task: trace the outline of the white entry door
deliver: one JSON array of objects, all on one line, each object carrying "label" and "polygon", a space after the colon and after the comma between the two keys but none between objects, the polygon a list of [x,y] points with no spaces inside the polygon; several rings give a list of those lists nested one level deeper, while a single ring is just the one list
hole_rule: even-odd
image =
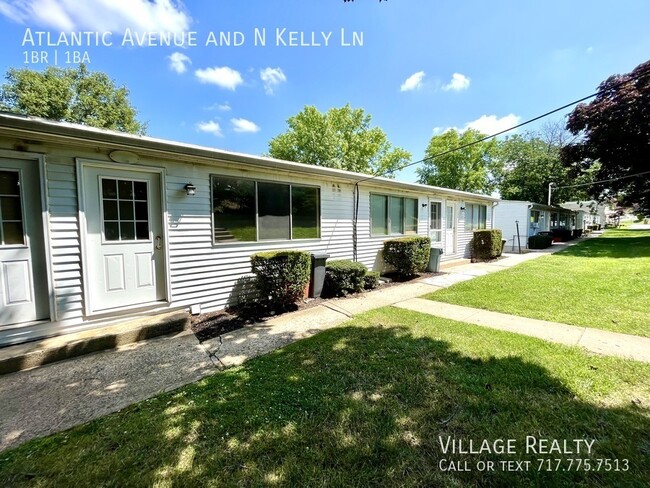
[{"label": "white entry door", "polygon": [[88,300],[87,307],[88,314],[114,309],[148,304],[165,299],[165,274],[161,198],[161,174],[142,171],[120,170],[91,166],[83,166],[84,211],[87,230],[85,258]]},{"label": "white entry door", "polygon": [[29,322],[49,318],[49,304],[47,284],[47,273],[44,244],[39,171],[37,162],[32,161],[2,158],[0,162],[0,326]]},{"label": "white entry door", "polygon": [[446,202],[445,225],[445,255],[454,255],[456,252],[456,219],[455,204],[452,202]]}]

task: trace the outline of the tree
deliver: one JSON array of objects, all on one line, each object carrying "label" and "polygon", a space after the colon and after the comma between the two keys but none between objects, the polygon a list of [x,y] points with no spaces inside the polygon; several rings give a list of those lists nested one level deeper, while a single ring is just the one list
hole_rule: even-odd
[{"label": "tree", "polygon": [[301,112],[287,120],[288,130],[269,141],[269,155],[276,158],[332,168],[342,169],[356,172],[379,175],[388,175],[398,169],[410,159],[410,154],[403,149],[394,147],[389,142],[385,133],[378,127],[370,127],[371,116],[362,109],[352,109],[349,104],[341,108],[333,108],[324,113],[319,112],[314,106],[305,106]]},{"label": "tree", "polygon": [[592,197],[601,198],[618,193],[623,196],[625,204],[638,203],[645,211],[650,211],[650,178],[646,175],[635,177],[633,176],[648,170],[648,154],[650,154],[650,61],[641,64],[628,74],[611,76],[599,85],[597,96],[589,103],[578,105],[568,117],[567,128],[572,134],[582,136],[578,141],[567,146],[562,153],[564,163],[575,171],[591,168],[598,162],[600,166],[595,174],[597,180],[617,180],[595,184],[588,189]]},{"label": "tree", "polygon": [[417,170],[418,178],[420,183],[478,193],[489,194],[496,189],[502,169],[502,165],[497,157],[497,146],[495,140],[483,141],[468,147],[439,156],[435,155],[475,142],[485,136],[472,128],[460,133],[453,129],[432,137],[425,152],[425,158],[429,158]]},{"label": "tree", "polygon": [[560,153],[562,149],[569,141],[566,130],[557,123],[546,124],[539,132],[530,132],[520,135],[510,136],[499,142],[498,156],[504,167],[502,178],[499,185],[499,191],[502,198],[508,200],[521,200],[539,203],[547,203],[548,187],[550,183],[555,183],[557,189],[553,191],[553,203],[586,198],[586,193],[581,187],[575,188],[561,188],[565,186],[586,183],[593,180],[593,171],[587,172],[576,177],[571,174],[571,170],[563,164]]},{"label": "tree", "polygon": [[136,119],[137,111],[130,105],[128,88],[118,87],[104,72],[91,72],[82,64],[75,68],[65,69],[50,67],[41,72],[25,68],[19,69],[10,68],[5,76],[7,81],[0,90],[0,108],[6,111],[60,121],[64,121],[137,134],[144,134],[147,126]]}]

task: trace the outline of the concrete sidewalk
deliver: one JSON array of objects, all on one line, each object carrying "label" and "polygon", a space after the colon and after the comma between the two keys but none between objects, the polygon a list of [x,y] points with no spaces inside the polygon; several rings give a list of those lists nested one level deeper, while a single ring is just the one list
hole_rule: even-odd
[{"label": "concrete sidewalk", "polygon": [[650,338],[641,337],[602,330],[516,316],[474,308],[455,305],[418,298],[413,298],[392,305],[400,308],[458,321],[539,338],[548,341],[573,346],[578,346],[599,354],[616,356],[644,362],[650,362]]},{"label": "concrete sidewalk", "polygon": [[519,255],[507,255],[497,262],[456,266],[441,275],[411,283],[389,287],[349,298],[330,300],[319,306],[280,316],[259,324],[249,326],[201,343],[190,333],[186,332],[169,337],[148,340],[28,370],[0,376],[0,396],[2,403],[0,410],[0,451],[34,438],[60,431],[119,410],[129,405],[146,399],[165,391],[177,388],[228,367],[236,366],[253,357],[265,354],[290,343],[336,326],[365,311],[406,301],[460,281],[501,270],[564,249],[563,244],[545,251]]}]

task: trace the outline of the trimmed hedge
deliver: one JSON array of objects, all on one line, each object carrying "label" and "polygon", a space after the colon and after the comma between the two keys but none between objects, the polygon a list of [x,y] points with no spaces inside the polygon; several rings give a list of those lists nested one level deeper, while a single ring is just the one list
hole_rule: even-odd
[{"label": "trimmed hedge", "polygon": [[499,229],[483,229],[473,231],[473,238],[471,242],[472,250],[472,257],[477,259],[488,260],[501,256],[503,244],[502,243],[502,231]]},{"label": "trimmed hedge", "polygon": [[350,293],[354,293],[361,292],[364,288],[364,277],[366,276],[367,270],[363,264],[349,260],[334,260],[327,263],[325,277],[323,292],[324,296],[344,296]]},{"label": "trimmed hedge", "polygon": [[558,239],[562,242],[566,242],[571,240],[574,238],[571,230],[569,229],[561,228],[551,229],[552,236],[557,239]]},{"label": "trimmed hedge", "polygon": [[309,252],[292,250],[280,250],[256,253],[251,256],[251,268],[256,277],[256,286],[261,300],[273,310],[285,310],[293,305],[304,296],[304,290],[310,279],[311,257]]},{"label": "trimmed hedge", "polygon": [[552,244],[554,238],[549,235],[536,235],[528,237],[528,249],[544,249],[550,247]]},{"label": "trimmed hedge", "polygon": [[431,242],[430,237],[418,236],[413,236],[387,240],[384,242],[383,255],[385,262],[395,267],[398,273],[404,276],[411,276],[424,271],[428,264]]},{"label": "trimmed hedge", "polygon": [[380,272],[370,271],[364,276],[364,290],[372,290],[377,288],[379,285]]}]

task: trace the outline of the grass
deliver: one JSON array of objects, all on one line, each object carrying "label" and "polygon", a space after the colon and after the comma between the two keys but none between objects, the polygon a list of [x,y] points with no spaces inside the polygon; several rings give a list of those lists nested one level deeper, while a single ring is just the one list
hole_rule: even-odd
[{"label": "grass", "polygon": [[[438,486],[461,487],[486,486],[646,486],[650,485],[650,365],[587,354],[580,349],[558,346],[534,339],[386,307],[366,314],[345,324],[189,386],[130,407],[121,412],[0,454],[0,486]],[[522,452],[526,435],[557,440],[583,439],[595,442],[591,455],[527,455]],[[517,454],[444,455],[438,436],[470,441],[515,439]],[[595,467],[600,459],[618,459],[625,472],[601,471],[538,471],[538,458],[560,458],[564,469],[572,457],[588,458]],[[532,460],[528,471],[477,471],[477,461]],[[468,461],[471,472],[444,472],[440,460]]]},{"label": "grass", "polygon": [[617,229],[606,230],[604,237],[587,239],[559,253],[524,263],[508,270],[477,278],[428,295],[428,299],[522,316],[643,336],[650,337],[650,311],[648,307],[648,291],[650,287],[650,231]]}]

